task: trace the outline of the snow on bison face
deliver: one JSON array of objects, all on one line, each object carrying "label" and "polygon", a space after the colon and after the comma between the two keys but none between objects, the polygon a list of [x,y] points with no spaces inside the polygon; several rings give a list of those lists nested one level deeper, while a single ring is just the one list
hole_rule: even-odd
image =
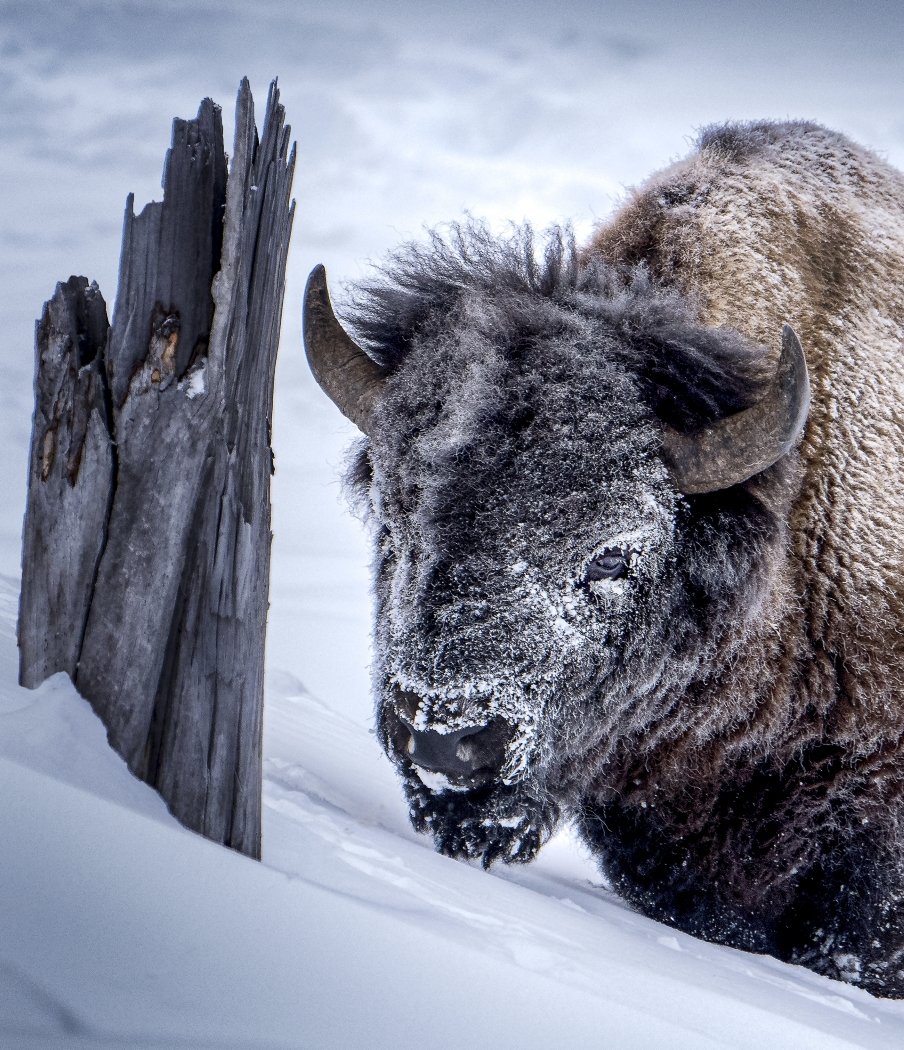
[{"label": "snow on bison face", "polygon": [[730,619],[736,636],[756,610],[784,536],[763,503],[736,484],[776,463],[797,438],[806,415],[807,379],[799,344],[788,328],[776,380],[763,383],[765,351],[731,333],[702,330],[675,297],[654,288],[642,273],[628,289],[604,269],[580,268],[559,242],[544,279],[505,245],[498,254],[485,240],[476,278],[466,274],[474,255],[465,244],[429,259],[415,252],[390,283],[375,289],[359,320],[377,360],[359,349],[332,315],[322,267],[313,272],[306,296],[305,341],[314,375],[339,406],[369,437],[355,473],[376,530],[375,685],[379,738],[403,777],[415,827],[432,833],[440,851],[492,861],[529,859],[617,748],[656,738],[683,687],[716,648],[727,644],[717,625]]},{"label": "snow on bison face", "polygon": [[415,345],[387,384],[371,429],[371,498],[379,531],[377,563],[376,669],[379,728],[384,745],[403,773],[418,822],[435,833],[440,848],[455,853],[512,857],[533,853],[552,823],[573,765],[604,740],[611,744],[644,694],[645,682],[659,678],[673,579],[676,492],[661,458],[659,431],[625,370],[590,352],[577,330],[499,334],[501,318],[484,305],[464,311],[459,324]]}]

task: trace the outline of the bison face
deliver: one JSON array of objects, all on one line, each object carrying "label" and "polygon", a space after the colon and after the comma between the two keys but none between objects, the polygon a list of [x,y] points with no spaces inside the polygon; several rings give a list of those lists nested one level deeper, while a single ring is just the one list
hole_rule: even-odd
[{"label": "bison face", "polygon": [[[583,265],[561,238],[552,242],[543,270],[532,261],[530,236],[497,247],[481,230],[450,247],[437,241],[433,257],[413,249],[366,298],[358,319],[377,359],[358,348],[332,315],[322,267],[312,273],[306,295],[305,340],[312,371],[327,393],[367,435],[354,477],[369,506],[376,542],[375,687],[379,738],[403,777],[415,826],[433,834],[439,850],[490,861],[530,859],[564,812],[604,785],[615,755],[639,755],[671,734],[707,733],[713,713],[695,709],[691,682],[717,655],[727,665],[779,570],[791,476],[782,465],[805,422],[809,387],[800,343],[787,327],[777,374],[769,380],[768,352],[728,330],[703,329],[674,294],[653,287],[642,270],[628,284],[601,264]],[[739,484],[766,471],[752,488]]]},{"label": "bison face", "polygon": [[661,457],[661,433],[628,374],[583,340],[580,328],[525,332],[502,330],[499,316],[485,308],[461,312],[459,324],[418,343],[387,382],[370,431],[371,502],[377,529],[375,672],[380,737],[404,777],[416,825],[432,831],[442,851],[472,856],[526,859],[536,851],[586,767],[613,745],[661,674],[673,590],[677,492]]}]

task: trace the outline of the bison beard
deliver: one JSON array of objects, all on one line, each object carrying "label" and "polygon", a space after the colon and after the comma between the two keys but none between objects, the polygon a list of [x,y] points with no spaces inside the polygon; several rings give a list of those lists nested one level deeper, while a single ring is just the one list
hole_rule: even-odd
[{"label": "bison beard", "polygon": [[539,261],[527,228],[499,241],[475,224],[400,251],[378,278],[360,288],[350,316],[365,354],[332,316],[322,268],[311,274],[304,334],[313,370],[324,389],[366,434],[349,473],[350,488],[369,518],[375,536],[375,688],[379,737],[402,777],[414,824],[444,853],[492,862],[529,861],[563,818],[574,820],[615,888],[643,913],[704,938],[793,961],[883,995],[904,997],[904,444],[898,400],[904,385],[904,179],[870,153],[813,124],[743,124],[705,131],[693,155],[642,186],[582,251],[554,230]]}]

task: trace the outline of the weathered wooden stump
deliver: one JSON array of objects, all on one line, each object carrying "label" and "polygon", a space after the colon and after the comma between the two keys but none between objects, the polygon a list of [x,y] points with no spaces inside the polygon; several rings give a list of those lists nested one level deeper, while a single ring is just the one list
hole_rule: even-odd
[{"label": "weathered wooden stump", "polygon": [[251,856],[260,856],[261,748],[264,649],[270,553],[270,419],[287,250],[295,204],[289,200],[295,158],[275,85],[271,85],[261,140],[257,140],[250,87],[244,80],[238,94],[234,153],[227,178],[220,110],[206,99],[194,121],[176,120],[164,170],[164,198],[134,216],[132,197],[127,202],[117,301],[111,327],[99,289],[80,276],[58,285],[36,328],[35,410],[23,547],[23,575],[19,622],[20,682],[32,688],[57,671],[66,671],[106,724],[110,742],[135,773],[157,789],[185,825]]}]

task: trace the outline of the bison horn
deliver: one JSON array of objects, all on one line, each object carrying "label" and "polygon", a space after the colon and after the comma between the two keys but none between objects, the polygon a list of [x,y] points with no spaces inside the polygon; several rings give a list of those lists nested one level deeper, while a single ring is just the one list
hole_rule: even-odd
[{"label": "bison horn", "polygon": [[764,397],[751,407],[693,433],[685,434],[666,427],[663,442],[663,449],[680,491],[686,494],[697,494],[725,489],[746,480],[771,466],[792,449],[803,431],[809,409],[810,389],[806,363],[801,343],[791,326],[783,326],[782,347],[777,373]]},{"label": "bison horn", "polygon": [[308,279],[304,299],[303,336],[308,363],[318,384],[344,415],[364,433],[368,433],[373,411],[379,398],[386,373],[351,339],[335,316],[327,288],[325,268],[319,264],[312,271]]}]

